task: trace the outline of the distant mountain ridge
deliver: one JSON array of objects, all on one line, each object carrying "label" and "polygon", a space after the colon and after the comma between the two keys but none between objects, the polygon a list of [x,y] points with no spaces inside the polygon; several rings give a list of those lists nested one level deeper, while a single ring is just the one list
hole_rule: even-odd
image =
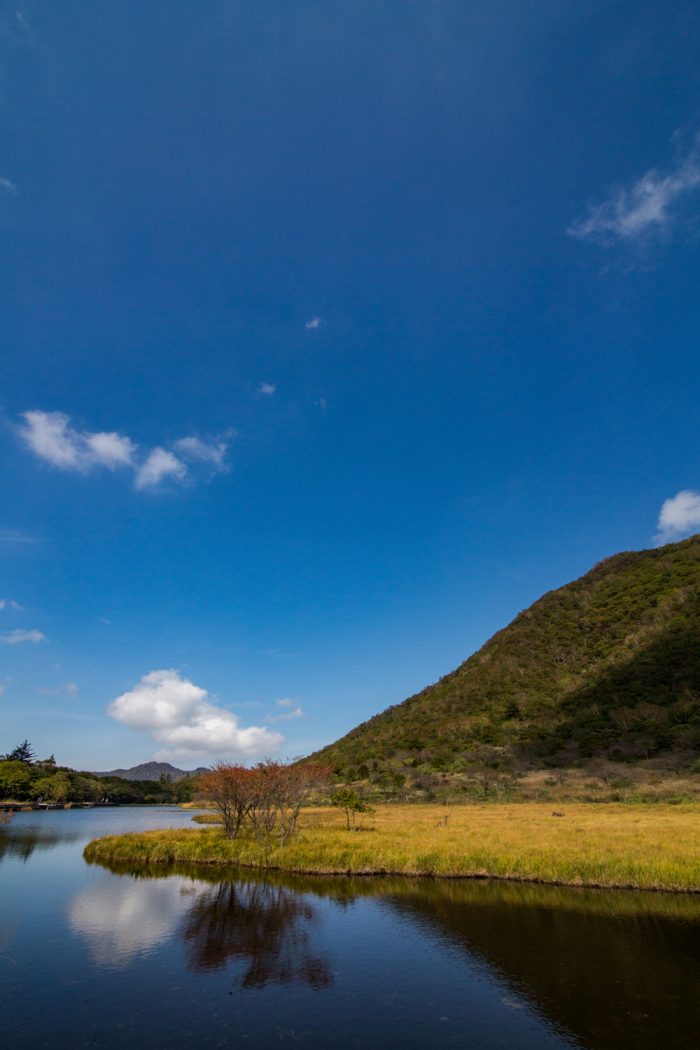
[{"label": "distant mountain ridge", "polygon": [[660,764],[670,769],[700,769],[700,534],[685,541],[649,550],[620,553],[604,560],[579,579],[541,597],[451,673],[400,704],[386,709],[308,759],[328,763],[344,780],[392,778],[412,782],[424,774],[467,773],[479,764],[515,772],[546,767],[584,767],[592,761]]},{"label": "distant mountain ridge", "polygon": [[207,771],[205,767],[199,767],[192,771],[182,770],[166,762],[151,761],[126,769],[117,769],[109,771],[96,772],[92,775],[99,777],[116,777],[124,780],[145,781],[159,781],[162,775],[172,782],[176,782],[183,779],[188,778]]}]

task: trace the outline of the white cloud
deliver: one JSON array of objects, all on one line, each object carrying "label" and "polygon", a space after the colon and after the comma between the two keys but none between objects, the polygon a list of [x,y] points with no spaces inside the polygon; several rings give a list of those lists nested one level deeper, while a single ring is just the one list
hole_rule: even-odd
[{"label": "white cloud", "polygon": [[18,191],[16,184],[9,179],[5,177],[0,177],[0,190],[11,195],[16,195]]},{"label": "white cloud", "polygon": [[155,487],[167,477],[181,482],[187,474],[187,466],[171,452],[161,447],[156,447],[149,454],[146,460],[138,469],[135,480],[135,487],[139,490]]},{"label": "white cloud", "polygon": [[7,609],[8,610],[21,611],[22,607],[19,603],[11,599],[0,599],[0,611]]},{"label": "white cloud", "polygon": [[674,219],[674,209],[682,198],[700,187],[700,139],[696,139],[690,151],[679,157],[674,167],[665,173],[654,168],[629,186],[618,188],[606,202],[590,208],[588,217],[573,223],[567,231],[571,236],[584,240],[610,241],[616,239],[631,242],[650,234],[661,234],[668,230]]},{"label": "white cloud", "polygon": [[276,714],[267,714],[266,719],[267,723],[272,723],[305,717],[305,714],[296,701],[290,698],[281,698],[276,701],[276,707],[283,709],[282,713]]},{"label": "white cloud", "polygon": [[112,469],[121,466],[128,466],[132,464],[136,447],[129,438],[120,435],[114,432],[102,432],[91,434],[84,434],[85,442],[91,457],[96,464]]},{"label": "white cloud", "polygon": [[172,443],[173,451],[159,445],[139,457],[137,445],[128,437],[115,432],[96,432],[82,431],[72,426],[70,417],[64,413],[33,410],[22,414],[23,422],[18,428],[19,435],[29,449],[41,459],[60,469],[85,473],[96,468],[114,469],[125,467],[133,471],[135,488],[139,490],[154,488],[166,479],[181,482],[205,468],[221,473],[229,468],[226,462],[227,442],[220,440],[205,441],[191,434]]},{"label": "white cloud", "polygon": [[691,533],[700,529],[700,493],[692,490],[682,490],[673,497],[666,500],[662,505],[657,525],[656,542],[663,543],[682,535]]},{"label": "white cloud", "polygon": [[274,395],[276,391],[276,385],[268,382],[261,382],[259,385],[259,391],[258,391],[261,396],[266,396],[270,397]]},{"label": "white cloud", "polygon": [[0,635],[0,643],[6,645],[12,646],[23,643],[38,643],[47,640],[46,636],[41,632],[35,629],[29,630],[21,630],[17,629]]},{"label": "white cloud", "polygon": [[228,444],[224,442],[218,442],[208,443],[195,436],[187,436],[175,442],[174,447],[183,457],[191,461],[210,464],[218,470],[228,469],[225,460]]},{"label": "white cloud", "polygon": [[81,457],[79,435],[69,427],[69,417],[59,413],[46,413],[39,411],[31,411],[23,413],[26,425],[20,428],[20,435],[30,449],[38,456],[55,466],[66,469],[86,469]]},{"label": "white cloud", "polygon": [[190,758],[222,758],[253,759],[263,757],[278,750],[284,738],[262,726],[241,727],[235,715],[211,702],[205,689],[180,676],[176,670],[155,670],[143,677],[134,689],[116,698],[108,707],[108,715],[133,728],[149,732],[156,742],[165,746],[155,754],[159,760]]},{"label": "white cloud", "polygon": [[40,458],[59,468],[84,472],[96,467],[114,469],[120,466],[131,466],[136,448],[129,438],[113,432],[98,432],[78,431],[70,425],[70,417],[62,413],[35,410],[23,413],[24,424],[19,427],[20,436],[28,447]]},{"label": "white cloud", "polygon": [[305,322],[305,328],[308,330],[315,330],[321,327],[322,320],[319,316],[315,316]]}]

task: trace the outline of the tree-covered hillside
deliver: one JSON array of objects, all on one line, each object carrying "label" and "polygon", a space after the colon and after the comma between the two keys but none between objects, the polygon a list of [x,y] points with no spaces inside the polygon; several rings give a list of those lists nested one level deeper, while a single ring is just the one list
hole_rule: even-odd
[{"label": "tree-covered hillside", "polygon": [[621,553],[600,563],[582,578],[542,597],[453,672],[397,706],[392,706],[312,757],[316,761],[329,762],[343,779],[410,781],[429,771],[465,772],[478,768],[520,772],[533,768],[583,766],[602,759],[616,762],[654,764],[676,770],[693,768],[700,748],[700,535],[683,542],[648,551]]}]

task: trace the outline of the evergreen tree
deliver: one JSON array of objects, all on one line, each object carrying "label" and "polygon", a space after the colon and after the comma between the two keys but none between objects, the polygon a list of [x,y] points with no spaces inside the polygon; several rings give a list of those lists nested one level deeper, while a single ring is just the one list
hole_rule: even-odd
[{"label": "evergreen tree", "polygon": [[18,761],[30,764],[34,761],[35,754],[30,744],[26,738],[23,742],[2,758],[7,761]]}]

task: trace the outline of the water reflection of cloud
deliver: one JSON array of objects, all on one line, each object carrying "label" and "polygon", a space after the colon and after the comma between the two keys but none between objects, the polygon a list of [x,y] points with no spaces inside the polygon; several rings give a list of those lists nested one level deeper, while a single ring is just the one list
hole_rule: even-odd
[{"label": "water reflection of cloud", "polygon": [[149,954],[171,938],[183,938],[189,966],[203,973],[226,969],[231,963],[243,964],[239,982],[246,988],[261,988],[271,984],[303,983],[317,989],[333,984],[333,977],[327,963],[314,948],[314,934],[319,916],[308,895],[265,880],[206,882],[174,874],[168,877],[129,877],[124,874],[89,887],[73,898],[68,910],[68,921],[72,932],[86,939],[92,957],[100,967],[123,968],[137,957]]},{"label": "water reflection of cloud", "polygon": [[148,880],[116,879],[90,887],[77,895],[69,905],[68,920],[72,932],[85,938],[95,962],[100,966],[117,968],[127,966],[135,957],[149,953],[173,934],[180,920],[189,909],[194,888],[188,880],[173,877],[168,879]]}]

